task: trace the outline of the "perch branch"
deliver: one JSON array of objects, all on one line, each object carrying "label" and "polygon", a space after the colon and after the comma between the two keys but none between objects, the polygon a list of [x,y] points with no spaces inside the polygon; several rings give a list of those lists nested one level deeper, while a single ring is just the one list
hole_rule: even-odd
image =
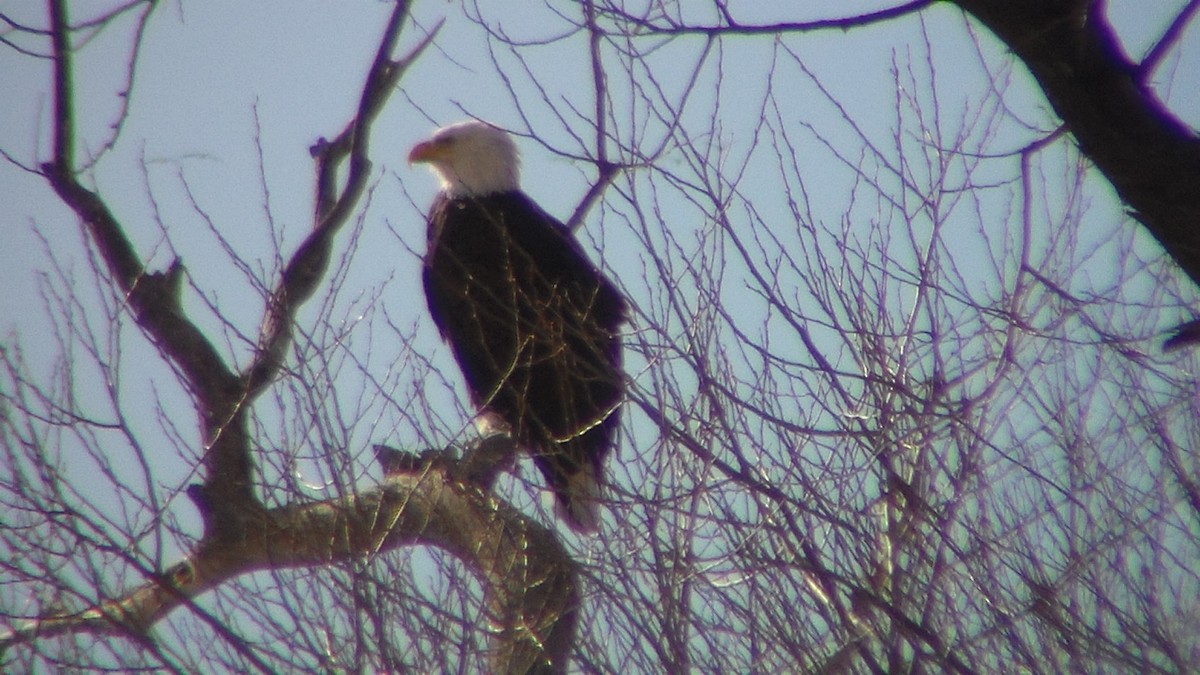
[{"label": "perch branch", "polygon": [[449,551],[484,579],[486,609],[492,622],[490,668],[496,672],[563,671],[573,643],[579,602],[578,569],[553,532],[488,494],[486,486],[467,481],[463,468],[491,463],[501,467],[516,450],[508,438],[488,437],[475,444],[461,461],[450,460],[441,452],[425,452],[419,458],[386,448],[376,449],[389,472],[379,487],[346,498],[286,506],[266,511],[235,547],[219,541],[202,541],[187,559],[123,596],[74,614],[62,614],[33,619],[0,636],[0,652],[30,641],[70,634],[125,635],[137,640],[166,615],[184,605],[198,611],[190,600],[243,574],[266,569],[321,566],[357,560],[408,545],[433,545]]}]

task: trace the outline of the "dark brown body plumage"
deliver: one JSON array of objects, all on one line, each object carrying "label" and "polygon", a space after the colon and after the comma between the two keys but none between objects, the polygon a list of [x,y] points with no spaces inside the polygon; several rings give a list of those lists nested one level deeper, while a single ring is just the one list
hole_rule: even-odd
[{"label": "dark brown body plumage", "polygon": [[602,462],[611,448],[618,423],[617,407],[622,394],[621,349],[616,331],[626,317],[626,303],[614,286],[593,266],[569,231],[518,190],[476,197],[438,196],[430,212],[424,285],[431,314],[460,364],[475,404],[498,414],[509,424],[517,441],[529,451],[559,500],[563,512],[576,528],[589,529],[592,505],[582,503],[581,483],[594,482],[593,494],[602,479]]}]

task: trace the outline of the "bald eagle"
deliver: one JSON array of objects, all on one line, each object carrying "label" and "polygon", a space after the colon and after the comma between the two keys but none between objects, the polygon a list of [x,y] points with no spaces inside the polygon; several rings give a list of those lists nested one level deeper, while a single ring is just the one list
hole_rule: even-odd
[{"label": "bald eagle", "polygon": [[628,313],[624,298],[590,261],[567,227],[546,213],[519,188],[517,149],[509,136],[500,129],[474,120],[445,127],[412,149],[408,161],[429,163],[442,184],[429,213],[423,279],[429,311],[463,372],[474,404],[481,412],[497,414],[510,429],[515,441],[530,454],[555,495],[558,513],[577,531],[594,532],[598,525],[597,499],[603,482],[602,464],[613,444],[622,392],[621,347],[617,331]]}]

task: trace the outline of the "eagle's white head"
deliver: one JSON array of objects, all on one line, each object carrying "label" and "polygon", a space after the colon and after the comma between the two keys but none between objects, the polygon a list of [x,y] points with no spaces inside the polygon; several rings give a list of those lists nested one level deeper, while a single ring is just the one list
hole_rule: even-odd
[{"label": "eagle's white head", "polygon": [[519,159],[516,147],[509,135],[500,129],[480,121],[470,120],[439,128],[430,139],[413,147],[408,157],[410,163],[427,162],[440,179],[443,191],[450,197],[470,197],[517,190],[519,186]]}]

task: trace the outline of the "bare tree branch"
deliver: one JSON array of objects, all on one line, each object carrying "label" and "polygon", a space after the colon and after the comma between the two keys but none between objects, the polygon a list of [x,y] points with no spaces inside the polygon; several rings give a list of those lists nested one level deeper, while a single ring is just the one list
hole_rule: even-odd
[{"label": "bare tree branch", "polygon": [[[245,528],[245,540],[237,546],[209,538],[184,560],[131,592],[85,611],[33,620],[0,637],[0,657],[13,646],[66,634],[123,635],[139,640],[168,613],[184,606],[196,611],[190,600],[241,575],[260,570],[296,567],[322,567],[369,558],[405,546],[421,545],[441,547],[466,562],[468,568],[483,578],[494,647],[489,661],[497,672],[563,672],[573,645],[579,601],[578,569],[553,532],[488,494],[487,486],[466,482],[457,461],[442,460],[439,453],[429,453],[421,460],[397,467],[394,460],[387,478],[376,488],[339,500],[326,500],[267,510]],[[484,456],[473,463],[494,464],[517,451],[507,438],[490,437],[468,451],[468,457],[480,451]]]},{"label": "bare tree branch", "polygon": [[183,268],[176,260],[166,273],[147,273],[118,221],[100,197],[79,183],[75,161],[75,114],[71,35],[65,0],[50,0],[51,34],[54,56],[53,160],[42,167],[46,177],[63,202],[73,209],[87,228],[117,284],[126,295],[132,314],[154,344],[181,370],[185,384],[195,397],[203,421],[210,485],[217,486],[224,499],[207,501],[211,504],[252,504],[249,454],[242,410],[243,386],[205,336],[181,311],[180,293]]},{"label": "bare tree branch", "polygon": [[[285,267],[280,285],[271,295],[259,340],[259,351],[254,362],[246,369],[247,395],[251,399],[267,385],[281,367],[291,336],[291,325],[300,306],[312,295],[328,266],[334,236],[348,219],[367,185],[369,174],[368,142],[371,125],[406,70],[432,42],[440,28],[440,23],[403,58],[394,61],[391,57],[408,13],[408,2],[398,2],[388,22],[364,86],[356,115],[333,141],[320,140],[311,150],[317,161],[317,199],[314,228]],[[337,178],[340,167],[348,161],[349,167],[344,187],[338,192]]]},{"label": "bare tree branch", "polygon": [[683,35],[693,34],[713,36],[724,35],[771,35],[794,32],[808,32],[820,30],[839,29],[843,30],[892,20],[896,18],[920,11],[934,4],[934,0],[912,0],[896,6],[852,16],[830,19],[800,22],[780,22],[768,24],[749,25],[736,20],[723,2],[715,3],[719,9],[723,22],[717,25],[690,24],[668,19],[658,22],[639,17],[606,3],[602,11],[604,15],[630,25],[635,33]]},{"label": "bare tree branch", "polygon": [[1191,0],[1188,4],[1180,11],[1160,38],[1146,54],[1138,65],[1139,80],[1144,83],[1152,76],[1162,60],[1177,44],[1186,27],[1200,8],[1200,0]]}]

